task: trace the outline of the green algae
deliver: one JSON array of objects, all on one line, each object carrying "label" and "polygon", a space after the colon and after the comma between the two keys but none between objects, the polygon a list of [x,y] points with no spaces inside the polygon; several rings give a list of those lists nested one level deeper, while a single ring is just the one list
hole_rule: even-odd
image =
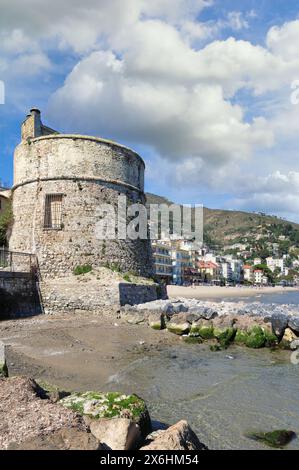
[{"label": "green algae", "polygon": [[273,448],[282,448],[289,444],[296,437],[296,433],[294,431],[286,430],[277,430],[269,432],[262,433],[264,432],[255,432],[249,433],[245,436],[253,440],[259,441]]}]

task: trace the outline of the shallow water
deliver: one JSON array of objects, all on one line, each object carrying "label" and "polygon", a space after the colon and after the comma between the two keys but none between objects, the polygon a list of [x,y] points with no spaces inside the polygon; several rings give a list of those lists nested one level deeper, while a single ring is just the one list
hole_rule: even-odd
[{"label": "shallow water", "polygon": [[240,301],[250,303],[256,302],[260,302],[266,304],[292,304],[299,305],[299,291],[292,292],[286,291],[287,292],[282,292],[275,294],[276,293],[266,294],[262,294],[258,292],[255,296],[251,296],[227,297],[225,299],[217,298],[212,297],[204,300],[218,302],[222,302],[223,300],[226,302],[238,302]]},{"label": "shallow water", "polygon": [[[252,351],[244,348],[232,347],[226,351],[212,353],[206,345],[187,345],[181,344],[172,348],[142,357],[128,366],[125,370],[111,378],[107,388],[121,389],[125,391],[134,391],[144,398],[148,404],[152,419],[173,423],[181,419],[187,419],[201,440],[211,449],[264,449],[263,444],[252,441],[243,435],[249,431],[268,431],[276,429],[290,429],[299,434],[299,396],[298,389],[299,367],[291,364],[288,352],[271,352],[267,350]],[[299,449],[299,439],[295,439],[287,448],[291,449]]]}]

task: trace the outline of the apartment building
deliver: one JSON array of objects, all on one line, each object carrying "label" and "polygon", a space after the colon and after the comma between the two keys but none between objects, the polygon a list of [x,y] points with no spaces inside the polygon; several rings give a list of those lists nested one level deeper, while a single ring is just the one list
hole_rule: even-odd
[{"label": "apartment building", "polygon": [[168,284],[172,282],[173,273],[172,258],[172,254],[171,245],[161,242],[153,242],[152,244],[154,263],[154,268],[156,277],[162,282],[164,282]]},{"label": "apartment building", "polygon": [[268,257],[266,260],[267,265],[269,269],[273,272],[278,268],[279,269],[281,273],[283,273],[285,268],[285,259],[283,258],[278,258]]},{"label": "apartment building", "polygon": [[178,248],[172,249],[172,261],[173,279],[173,283],[177,285],[182,285],[191,281],[188,275],[188,270],[193,268],[192,263],[191,253],[187,250],[182,249]]}]

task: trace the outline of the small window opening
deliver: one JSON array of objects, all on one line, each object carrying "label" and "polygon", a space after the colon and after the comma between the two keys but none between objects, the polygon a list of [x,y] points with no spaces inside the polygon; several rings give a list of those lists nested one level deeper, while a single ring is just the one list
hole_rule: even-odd
[{"label": "small window opening", "polygon": [[47,194],[45,200],[44,229],[51,229],[58,230],[62,229],[62,200],[63,194]]}]

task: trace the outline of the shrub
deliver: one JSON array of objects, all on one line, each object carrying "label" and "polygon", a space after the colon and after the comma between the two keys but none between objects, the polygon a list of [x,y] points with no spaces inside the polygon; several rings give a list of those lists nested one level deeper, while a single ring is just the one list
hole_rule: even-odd
[{"label": "shrub", "polygon": [[74,270],[74,274],[76,275],[80,275],[88,273],[92,271],[92,266],[90,265],[78,265]]},{"label": "shrub", "polygon": [[130,283],[131,281],[132,283],[129,273],[125,273],[123,276],[123,279],[128,282]]},{"label": "shrub", "polygon": [[13,221],[13,215],[11,202],[9,202],[4,211],[0,216],[0,246],[6,245],[7,241],[7,232],[8,228],[12,225]]}]

